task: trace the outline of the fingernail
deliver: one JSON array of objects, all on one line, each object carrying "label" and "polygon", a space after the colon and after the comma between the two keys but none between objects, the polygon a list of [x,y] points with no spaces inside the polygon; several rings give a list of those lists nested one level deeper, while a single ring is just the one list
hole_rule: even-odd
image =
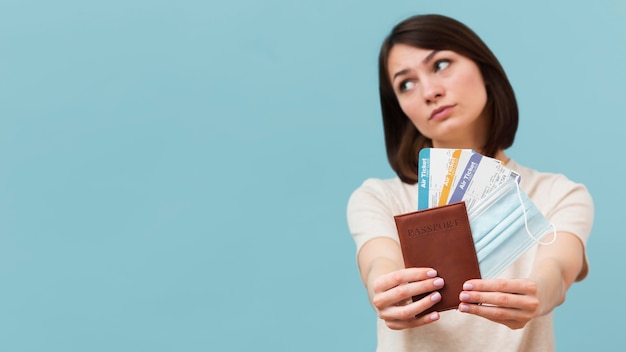
[{"label": "fingernail", "polygon": [[463,286],[463,290],[471,290],[473,289],[473,285],[468,283],[465,283]]},{"label": "fingernail", "polygon": [[436,302],[440,300],[441,298],[441,294],[439,292],[435,292],[431,297],[431,301]]},{"label": "fingernail", "polygon": [[459,307],[459,311],[464,312],[469,312],[469,307],[467,305],[463,304],[462,303]]},{"label": "fingernail", "polygon": [[433,284],[438,287],[442,287],[444,284],[444,280],[441,278],[437,278],[439,279],[434,280]]},{"label": "fingernail", "polygon": [[432,312],[434,313],[431,313],[429,317],[431,321],[437,320],[439,318],[439,314],[436,312]]},{"label": "fingernail", "polygon": [[431,270],[427,272],[427,276],[432,277],[430,278],[435,277],[437,276],[437,271],[435,270]]},{"label": "fingernail", "polygon": [[460,296],[460,300],[465,301],[470,299],[470,295],[466,293],[461,293]]}]

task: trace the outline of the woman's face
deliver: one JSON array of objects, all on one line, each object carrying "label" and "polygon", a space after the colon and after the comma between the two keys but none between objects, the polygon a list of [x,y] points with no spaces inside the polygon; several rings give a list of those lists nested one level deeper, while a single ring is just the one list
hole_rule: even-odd
[{"label": "woman's face", "polygon": [[486,88],[480,71],[475,62],[452,51],[441,51],[419,48],[397,43],[391,50],[388,59],[388,73],[397,98],[402,109],[421,133],[432,140],[434,147],[447,148],[467,148],[480,150],[485,143],[488,124],[484,111],[487,100]]}]

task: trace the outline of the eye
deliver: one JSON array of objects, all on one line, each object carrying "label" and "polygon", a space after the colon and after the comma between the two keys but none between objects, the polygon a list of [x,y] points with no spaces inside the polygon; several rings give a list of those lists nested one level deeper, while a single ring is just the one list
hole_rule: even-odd
[{"label": "eye", "polygon": [[437,60],[434,64],[435,71],[440,71],[445,69],[450,65],[451,61],[447,59],[440,59],[442,60]]},{"label": "eye", "polygon": [[415,82],[410,80],[404,80],[406,81],[402,81],[399,85],[399,91],[401,92],[405,92],[412,89],[415,85]]}]

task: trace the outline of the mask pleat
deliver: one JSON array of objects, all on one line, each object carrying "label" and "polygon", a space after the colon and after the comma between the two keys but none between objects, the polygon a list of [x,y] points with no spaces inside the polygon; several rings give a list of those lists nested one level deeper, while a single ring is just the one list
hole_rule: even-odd
[{"label": "mask pleat", "polygon": [[[498,275],[525,252],[539,239],[550,231],[551,225],[526,194],[520,191],[523,202],[523,206],[518,197],[517,189],[513,182],[513,187],[509,184],[498,190],[496,195],[484,200],[483,204],[477,204],[481,210],[474,213],[470,221],[482,278],[492,278]],[[522,206],[526,210],[526,218],[530,235],[527,233]]]}]

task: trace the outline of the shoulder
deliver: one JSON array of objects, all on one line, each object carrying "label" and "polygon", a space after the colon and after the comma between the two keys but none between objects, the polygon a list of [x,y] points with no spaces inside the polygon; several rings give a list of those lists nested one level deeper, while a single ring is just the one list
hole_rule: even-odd
[{"label": "shoulder", "polygon": [[410,211],[413,205],[417,208],[417,186],[405,183],[396,177],[388,179],[369,178],[362,183],[351,195],[348,204],[348,209],[363,206],[377,206],[386,208],[392,213],[396,213]]},{"label": "shoulder", "polygon": [[396,193],[400,192],[403,188],[403,183],[398,177],[386,179],[372,178],[366,179],[352,194],[352,196],[358,195],[364,193],[376,195],[381,196],[391,196]]},{"label": "shoulder", "polygon": [[567,196],[579,196],[587,199],[591,202],[591,197],[586,187],[581,183],[575,182],[564,175],[559,173],[543,172],[539,171],[511,162],[508,166],[515,171],[519,173],[521,177],[521,181],[520,185],[531,198],[559,198]]},{"label": "shoulder", "polygon": [[544,215],[560,230],[576,234],[585,242],[590,233],[594,215],[594,206],[592,198],[585,185],[571,180],[563,174],[537,171],[511,162],[510,168],[519,173],[521,177],[520,185]]},{"label": "shoulder", "polygon": [[399,178],[383,179],[376,179],[372,178],[366,180],[352,193],[348,202],[347,211],[348,226],[357,246],[357,251],[367,241],[376,237],[387,237],[397,241],[397,231],[393,216],[417,210],[417,185],[404,184]]}]

